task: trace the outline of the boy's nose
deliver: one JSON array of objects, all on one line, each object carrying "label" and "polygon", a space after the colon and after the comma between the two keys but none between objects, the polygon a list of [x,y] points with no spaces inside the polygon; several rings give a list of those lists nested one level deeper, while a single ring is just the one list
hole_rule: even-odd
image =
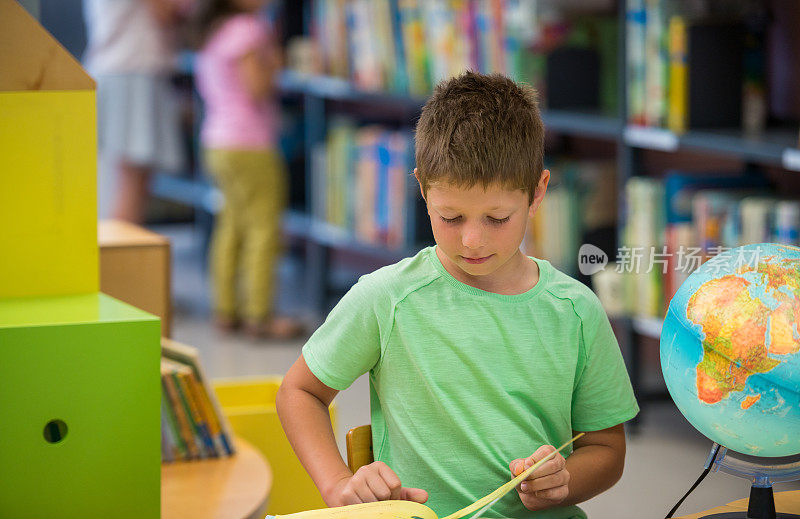
[{"label": "boy's nose", "polygon": [[462,235],[462,243],[464,247],[471,249],[476,249],[482,247],[483,237],[483,229],[478,225],[472,225],[474,226],[469,226],[464,229]]}]

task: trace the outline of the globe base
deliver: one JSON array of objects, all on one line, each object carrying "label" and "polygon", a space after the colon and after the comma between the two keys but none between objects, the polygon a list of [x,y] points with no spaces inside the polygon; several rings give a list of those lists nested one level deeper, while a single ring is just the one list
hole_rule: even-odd
[{"label": "globe base", "polygon": [[748,506],[747,512],[730,512],[714,514],[701,517],[701,519],[800,519],[800,515],[785,513],[776,513],[772,486],[762,487],[752,486]]},{"label": "globe base", "polygon": [[[746,512],[725,512],[727,513],[722,513],[703,516],[699,519],[755,519],[754,517],[748,516]],[[772,516],[775,519],[800,519],[800,515],[795,514],[783,513],[776,513],[776,515]]]}]

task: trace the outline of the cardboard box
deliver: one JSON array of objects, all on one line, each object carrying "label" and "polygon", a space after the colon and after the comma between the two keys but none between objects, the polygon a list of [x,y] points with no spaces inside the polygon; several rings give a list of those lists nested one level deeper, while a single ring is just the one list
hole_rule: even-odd
[{"label": "cardboard box", "polygon": [[0,299],[0,464],[3,482],[0,486],[0,518],[30,519],[49,517],[76,519],[107,517],[135,519],[158,519],[160,511],[160,332],[158,318],[103,294],[93,294],[35,298]]},{"label": "cardboard box", "polygon": [[95,83],[83,70],[78,62],[59,44],[14,0],[0,0],[0,223],[0,298],[29,296],[89,293],[98,291],[96,232],[96,169],[97,157]]},{"label": "cardboard box", "polygon": [[170,259],[170,243],[167,238],[130,223],[113,220],[98,221],[97,234],[99,247],[100,277],[100,291],[160,317],[162,321],[162,334],[167,337],[171,336]]}]

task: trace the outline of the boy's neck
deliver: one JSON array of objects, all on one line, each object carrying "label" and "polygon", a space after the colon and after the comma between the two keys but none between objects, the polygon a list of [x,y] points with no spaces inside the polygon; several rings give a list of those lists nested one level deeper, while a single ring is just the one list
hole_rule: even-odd
[{"label": "boy's neck", "polygon": [[520,251],[510,259],[496,271],[486,276],[473,276],[463,271],[451,262],[438,246],[435,249],[437,257],[447,272],[457,280],[465,284],[481,290],[502,295],[518,295],[529,291],[539,282],[540,270],[537,262],[525,255]]}]

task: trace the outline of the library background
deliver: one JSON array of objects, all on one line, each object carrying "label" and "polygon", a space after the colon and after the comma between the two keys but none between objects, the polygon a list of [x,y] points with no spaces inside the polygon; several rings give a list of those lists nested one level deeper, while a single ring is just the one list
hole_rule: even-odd
[{"label": "library background", "polygon": [[[0,61],[0,118],[2,247],[21,251],[18,262],[8,260],[0,287],[0,429],[0,517],[100,517],[263,517],[325,506],[288,445],[274,411],[275,391],[308,336],[360,276],[434,244],[425,208],[414,177],[414,124],[435,83],[467,69],[501,73],[537,88],[546,131],[545,166],[553,173],[546,199],[530,225],[522,248],[591,287],[601,300],[617,336],[642,413],[626,427],[628,446],[625,475],[615,487],[582,505],[590,517],[662,517],[710,463],[714,470],[677,511],[698,518],[703,510],[738,511],[753,482],[707,460],[712,442],[691,426],[670,398],[661,370],[659,341],[669,301],[690,273],[715,256],[742,245],[764,243],[800,246],[800,4],[787,0],[289,0],[271,2],[260,13],[278,35],[283,68],[275,78],[280,114],[280,151],[288,167],[288,206],[280,223],[285,247],[277,269],[276,310],[303,325],[292,338],[256,337],[214,326],[208,276],[210,235],[224,198],[208,174],[199,142],[204,106],[195,81],[196,57],[180,28],[170,83],[180,117],[185,166],[178,172],[155,171],[149,184],[144,218],[138,222],[112,220],[109,207],[119,180],[104,156],[71,154],[44,160],[40,156],[73,144],[82,153],[95,153],[94,102],[92,81],[74,80],[87,42],[82,0],[0,0]],[[346,456],[345,433],[370,421],[368,381],[363,377],[335,399],[331,413],[340,450]],[[800,455],[778,459],[774,484],[777,510],[800,514]],[[37,58],[46,63],[37,83],[21,72]],[[160,355],[160,395],[148,381],[158,364]],[[188,19],[193,0],[174,1]],[[26,177],[20,163],[42,170]],[[798,342],[796,301],[792,340]],[[97,185],[97,223],[91,199]],[[30,206],[16,199],[44,197]],[[83,251],[87,237],[100,245]]]}]

